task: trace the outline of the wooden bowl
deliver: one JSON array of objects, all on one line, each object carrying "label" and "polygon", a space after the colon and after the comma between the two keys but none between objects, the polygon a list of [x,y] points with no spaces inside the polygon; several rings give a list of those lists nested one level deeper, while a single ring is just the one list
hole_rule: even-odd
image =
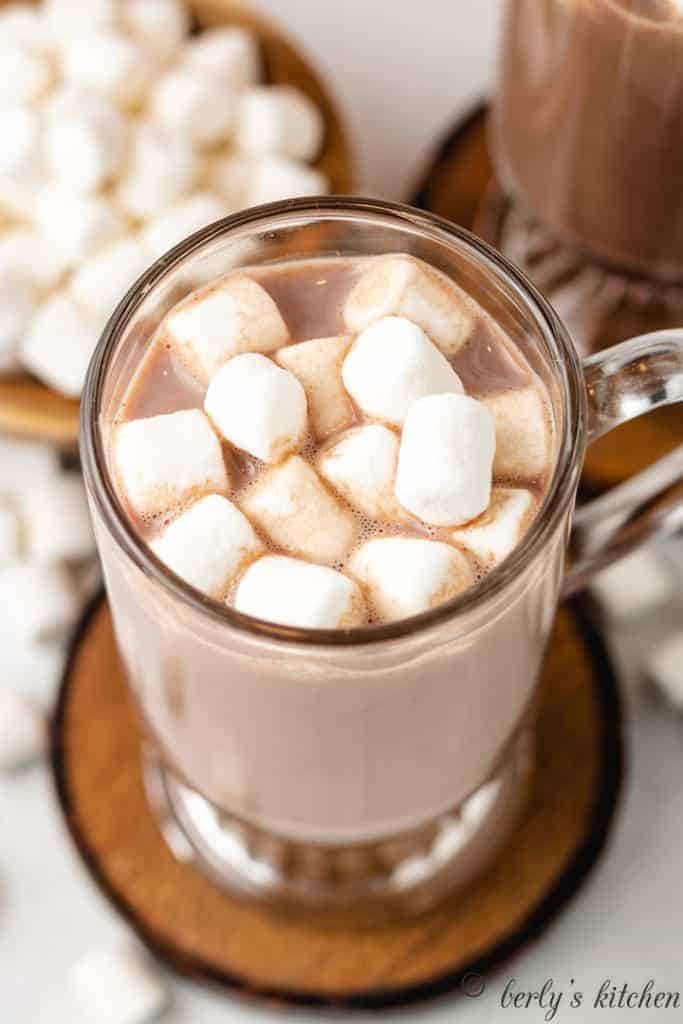
[{"label": "wooden bowl", "polygon": [[[274,84],[293,84],[312,98],[324,115],[327,127],[323,148],[315,166],[328,177],[333,193],[347,193],[352,191],[354,178],[352,152],[347,134],[338,112],[321,78],[306,57],[300,53],[277,27],[237,0],[187,0],[198,29],[227,24],[242,26],[252,31],[260,41],[266,82]],[[49,442],[67,449],[76,447],[78,435],[79,402],[56,393],[26,373],[0,375],[0,433],[8,433],[18,437]],[[0,0],[1,6],[9,0]]]}]

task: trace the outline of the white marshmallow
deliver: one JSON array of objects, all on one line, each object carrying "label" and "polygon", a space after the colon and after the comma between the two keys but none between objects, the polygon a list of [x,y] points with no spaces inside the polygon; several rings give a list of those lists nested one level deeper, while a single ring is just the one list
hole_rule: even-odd
[{"label": "white marshmallow", "polygon": [[188,41],[183,53],[183,62],[188,68],[214,77],[220,80],[224,88],[234,91],[240,91],[259,82],[261,75],[261,64],[258,45],[253,35],[245,29],[237,27],[217,27],[204,30]]},{"label": "white marshmallow", "polygon": [[65,46],[62,57],[62,67],[66,80],[124,107],[134,106],[141,102],[149,86],[151,77],[151,66],[147,52],[134,41],[113,30],[100,29],[80,32]]},{"label": "white marshmallow", "polygon": [[258,353],[244,353],[229,360],[212,378],[205,397],[204,408],[220,435],[234,446],[265,462],[277,462],[303,445],[307,428],[307,402],[303,387],[293,374],[279,367],[267,357]]},{"label": "white marshmallow", "polygon": [[[0,623],[0,677],[18,694],[44,709],[52,709],[63,674],[66,655],[62,641],[46,643],[8,633],[4,623]],[[81,596],[80,591],[76,597],[80,608]]]},{"label": "white marshmallow", "polygon": [[18,357],[19,343],[35,313],[37,303],[35,291],[29,284],[20,278],[3,274],[0,278],[0,372],[5,373],[15,371],[19,367]]},{"label": "white marshmallow", "polygon": [[247,352],[270,353],[284,345],[288,338],[288,330],[274,301],[263,287],[245,274],[235,273],[177,306],[167,317],[166,326],[169,338],[183,360],[197,379],[207,382],[232,357]]},{"label": "white marshmallow", "polygon": [[198,192],[170,207],[146,225],[142,233],[142,240],[151,257],[157,258],[197,231],[222,218],[226,212],[225,205],[218,197],[206,192]]},{"label": "white marshmallow", "polygon": [[220,79],[183,68],[166,71],[157,81],[152,89],[149,108],[151,116],[167,129],[174,130],[186,135],[199,145],[212,145],[228,141],[233,134],[237,116],[237,99],[232,93],[226,90]]},{"label": "white marshmallow", "polygon": [[24,2],[4,4],[0,10],[0,39],[42,49],[48,45],[48,34],[41,10],[36,6]]},{"label": "white marshmallow", "polygon": [[126,422],[115,430],[113,444],[114,462],[120,485],[134,511],[141,516],[153,516],[184,505],[194,499],[213,492],[226,493],[230,486],[219,442],[206,417],[200,410],[195,409]]},{"label": "white marshmallow", "polygon": [[59,473],[59,463],[55,451],[46,445],[0,436],[0,494],[7,495],[13,498],[21,498],[34,484],[35,480]]},{"label": "white marshmallow", "polygon": [[42,757],[47,745],[47,731],[45,721],[37,709],[8,687],[0,688],[0,772],[9,773],[23,768]]},{"label": "white marshmallow", "polygon": [[5,218],[11,220],[26,220],[31,222],[35,219],[36,193],[43,188],[45,183],[42,178],[34,174],[20,176],[10,175],[0,175],[0,221]]},{"label": "white marshmallow", "polygon": [[550,468],[552,461],[552,436],[548,411],[537,387],[530,386],[522,389],[483,396],[481,401],[485,403],[493,415],[495,423],[496,447],[494,471],[497,476],[513,477],[521,480],[537,478]]},{"label": "white marshmallow", "polygon": [[439,526],[458,525],[480,515],[488,506],[491,498],[492,470],[495,447],[494,419],[484,404],[462,394],[441,394],[422,397],[411,406],[405,421],[399,452],[395,492],[401,505],[426,523]]},{"label": "white marshmallow", "polygon": [[459,377],[447,360],[430,341],[421,328],[403,317],[385,317],[375,323],[360,334],[343,363],[342,374],[345,387],[360,409],[368,415],[398,426],[403,424],[411,404],[421,397],[447,392],[462,393],[463,387]]},{"label": "white marshmallow", "polygon": [[124,233],[125,224],[120,214],[105,197],[94,195],[80,195],[63,188],[53,187],[42,188],[36,198],[36,210],[37,222],[47,239],[62,254],[64,261],[73,266],[82,262],[85,258]]},{"label": "white marshmallow", "polygon": [[137,236],[127,236],[102,249],[83,264],[74,274],[70,283],[70,290],[75,299],[95,318],[104,324],[133,283],[145,270],[149,262],[147,254]]},{"label": "white marshmallow", "polygon": [[345,320],[350,330],[355,333],[363,330],[376,321],[390,315],[402,316],[419,325],[446,356],[453,356],[471,336],[475,318],[471,301],[465,293],[447,277],[421,261],[406,255],[396,254],[372,259],[349,295],[345,309]]},{"label": "white marshmallow", "polygon": [[115,108],[99,97],[70,94],[70,102],[53,106],[53,116],[48,116],[45,130],[44,147],[46,164],[55,182],[64,187],[86,192],[94,191],[111,182],[122,166],[126,151],[127,135],[127,124]]},{"label": "white marshmallow", "polygon": [[166,987],[151,965],[138,951],[131,948],[121,948],[116,950],[95,950],[87,953],[73,966],[70,980],[74,995],[83,1013],[91,1020],[100,1024],[145,1024],[157,1019],[170,1002]]},{"label": "white marshmallow", "polygon": [[339,562],[353,545],[359,529],[351,512],[343,507],[327,490],[310,464],[295,454],[281,464],[264,471],[242,498],[242,506],[246,514],[267,534],[271,541],[290,554],[302,556],[321,563]]},{"label": "white marshmallow", "polygon": [[4,566],[18,558],[21,546],[19,520],[16,508],[9,502],[0,499],[0,567]]},{"label": "white marshmallow", "polygon": [[376,615],[383,621],[392,621],[423,612],[456,597],[474,583],[474,575],[465,556],[453,547],[440,542],[407,537],[387,537],[370,539],[354,553],[349,562],[349,570],[367,589]]},{"label": "white marshmallow", "polygon": [[322,144],[325,129],[324,120],[320,111],[308,96],[294,87],[286,85],[272,86],[256,86],[246,91],[240,101],[236,136],[238,149],[253,155],[276,154],[306,161],[316,158]]},{"label": "white marshmallow", "polygon": [[156,555],[177,575],[194,587],[215,598],[223,597],[233,579],[254,559],[263,552],[263,546],[246,517],[227,498],[214,494],[203,498],[167,526],[158,538],[152,541],[151,546]]},{"label": "white marshmallow", "polygon": [[316,440],[323,440],[333,434],[350,426],[355,418],[354,411],[342,383],[341,367],[352,340],[348,335],[311,340],[287,346],[277,351],[275,358],[278,363],[296,376],[303,386],[306,394],[310,425]]},{"label": "white marshmallow", "polygon": [[229,211],[236,211],[250,205],[247,201],[247,193],[254,171],[254,162],[249,158],[242,157],[234,153],[221,153],[208,155],[205,167],[205,172],[208,187],[221,197]]},{"label": "white marshmallow", "polygon": [[175,131],[168,131],[150,122],[142,122],[136,132],[133,142],[128,169],[117,190],[117,198],[127,213],[136,218],[150,219],[178,200],[191,189],[197,177],[199,166],[197,151],[189,139]]},{"label": "white marshmallow", "polygon": [[48,562],[60,560],[76,560],[86,558],[94,552],[94,539],[85,491],[79,475],[73,473],[64,473],[57,476],[36,480],[33,488],[27,492],[22,502],[22,510],[24,514],[29,558],[42,562]]},{"label": "white marshmallow", "polygon": [[467,525],[450,534],[453,541],[470,552],[486,567],[493,567],[505,559],[514,549],[527,531],[533,517],[534,501],[532,494],[525,489],[494,487],[488,509],[480,516]]},{"label": "white marshmallow", "polygon": [[69,397],[80,397],[89,363],[100,333],[100,326],[65,293],[57,293],[40,306],[19,346],[19,357],[24,367],[49,386]]},{"label": "white marshmallow", "polygon": [[247,570],[240,581],[235,597],[235,608],[242,613],[272,622],[299,628],[319,628],[323,629],[348,628],[362,624],[366,617],[363,597],[356,583],[341,573],[329,568],[281,556],[267,556],[253,563]]},{"label": "white marshmallow", "polygon": [[2,142],[0,149],[0,174],[20,176],[30,175],[36,166],[41,154],[41,133],[40,118],[38,112],[30,106],[14,105],[0,109],[0,138]]},{"label": "white marshmallow", "polygon": [[183,42],[190,29],[190,19],[188,7],[182,0],[123,0],[121,15],[123,25],[127,32],[159,62],[168,63],[179,55]]},{"label": "white marshmallow", "polygon": [[0,107],[15,104],[32,104],[38,102],[47,92],[52,82],[53,72],[49,59],[37,49],[19,42],[6,41],[4,38],[0,43],[0,67],[2,71],[0,78]]},{"label": "white marshmallow", "polygon": [[73,584],[68,574],[61,567],[27,562],[14,562],[0,570],[0,604],[3,616],[2,630],[24,642],[60,637],[71,628],[78,614],[79,606]]},{"label": "white marshmallow", "polygon": [[351,505],[371,518],[395,520],[401,513],[394,494],[394,487],[399,444],[397,436],[390,429],[378,424],[368,424],[350,431],[330,447],[323,450],[319,456],[318,467],[321,474]]},{"label": "white marshmallow", "polygon": [[660,641],[651,653],[646,666],[648,676],[671,705],[679,711],[683,710],[683,632],[678,631]]},{"label": "white marshmallow", "polygon": [[268,156],[254,161],[248,180],[244,205],[255,206],[285,199],[325,194],[330,191],[329,181],[321,172],[295,160],[282,156]]},{"label": "white marshmallow", "polygon": [[31,228],[14,228],[0,236],[0,275],[16,276],[31,284],[37,290],[44,291],[55,287],[67,269],[68,262],[61,251],[40,233]]},{"label": "white marshmallow", "polygon": [[117,20],[119,0],[42,0],[41,9],[47,29],[56,45],[60,47],[70,42],[74,36],[85,31],[113,26]]},{"label": "white marshmallow", "polygon": [[631,554],[599,573],[592,583],[591,588],[595,593],[608,617],[616,623],[627,623],[638,617],[643,617],[656,611],[672,599],[673,593],[672,579],[653,551],[646,548]]}]

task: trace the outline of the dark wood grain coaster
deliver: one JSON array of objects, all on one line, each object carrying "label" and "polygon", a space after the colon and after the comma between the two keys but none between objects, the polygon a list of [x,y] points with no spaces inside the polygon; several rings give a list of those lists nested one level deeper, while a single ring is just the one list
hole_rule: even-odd
[{"label": "dark wood grain coaster", "polygon": [[62,689],[53,731],[53,765],[59,799],[69,828],[84,861],[97,883],[152,951],[186,977],[285,1004],[352,1009],[385,1008],[460,990],[467,973],[486,974],[540,935],[577,890],[604,847],[616,805],[622,773],[621,713],[616,683],[602,643],[577,605],[560,610],[544,669],[538,730],[538,765],[525,815],[495,864],[462,893],[422,917],[361,929],[351,922],[334,926],[313,917],[265,910],[220,891],[191,864],[176,861],[162,839],[146,801],[141,768],[141,746],[137,722],[119,666],[108,605],[100,599],[88,613],[75,642]]},{"label": "dark wood grain coaster", "polygon": [[[312,98],[325,116],[326,132],[323,147],[315,166],[329,178],[332,193],[351,193],[354,185],[353,155],[348,134],[328,90],[309,59],[292,44],[278,27],[255,12],[250,5],[239,0],[188,0],[197,29],[219,25],[240,25],[252,31],[261,44],[265,80],[270,83],[295,85]],[[79,402],[57,394],[28,374],[20,373],[11,375],[0,375],[0,431],[20,437],[47,442],[66,448],[75,448],[78,436]],[[11,1],[0,0],[0,6]]]},{"label": "dark wood grain coaster", "polygon": [[[487,140],[488,104],[482,103],[463,116],[437,147],[412,196],[413,205],[428,210],[478,233],[495,246],[500,242],[501,226],[506,218],[507,202],[497,185]],[[672,406],[622,426],[591,446],[587,454],[581,488],[586,494],[599,493],[633,475],[683,443],[683,408]],[[683,324],[683,306],[672,307],[657,299],[645,302],[621,301],[605,320],[599,332],[603,348],[634,335]],[[638,296],[642,291],[635,281],[633,290]]]}]

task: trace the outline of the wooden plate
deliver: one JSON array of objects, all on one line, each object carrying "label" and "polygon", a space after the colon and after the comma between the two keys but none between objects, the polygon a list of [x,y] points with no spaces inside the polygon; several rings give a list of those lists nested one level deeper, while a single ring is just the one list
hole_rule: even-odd
[{"label": "wooden plate", "polygon": [[442,994],[469,991],[473,975],[485,975],[541,935],[576,892],[603,849],[614,814],[622,773],[621,711],[616,682],[603,645],[578,605],[561,609],[544,667],[537,734],[537,765],[527,809],[496,863],[463,892],[422,917],[360,929],[352,921],[333,925],[308,915],[269,911],[219,890],[190,863],[177,861],[163,841],[145,798],[137,721],[118,660],[108,606],[103,601],[92,608],[75,643],[62,687],[53,733],[52,761],[58,794],[67,825],[84,862],[100,888],[153,952],[184,976],[242,994],[290,1004],[351,1009],[396,1007]]},{"label": "wooden plate", "polygon": [[[306,56],[302,55],[277,27],[251,10],[248,5],[230,0],[188,0],[198,28],[227,24],[244,26],[254,32],[261,44],[266,82],[294,84],[313,99],[324,114],[327,126],[324,146],[316,165],[330,180],[333,193],[347,193],[352,191],[354,182],[352,153],[349,139],[338,112],[322,80]],[[78,436],[79,402],[55,393],[27,374],[0,375],[0,431],[18,436],[52,443],[67,448],[75,447]],[[0,0],[1,5],[9,0]]]}]

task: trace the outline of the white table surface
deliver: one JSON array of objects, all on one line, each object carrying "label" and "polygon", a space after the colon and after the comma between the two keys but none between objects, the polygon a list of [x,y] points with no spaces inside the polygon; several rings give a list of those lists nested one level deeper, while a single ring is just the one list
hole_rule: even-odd
[{"label": "white table surface", "polygon": [[[592,994],[605,978],[638,987],[653,977],[659,989],[683,988],[683,887],[680,883],[683,820],[683,723],[646,698],[629,699],[632,709],[629,728],[630,770],[622,806],[608,851],[578,897],[541,941],[489,980],[486,994],[477,1000],[446,1000],[410,1011],[406,1018],[424,1022],[517,1020],[542,1022],[545,1013],[537,1008],[518,1012],[500,1009],[502,987],[514,975],[520,987],[536,990],[549,978],[568,994],[572,984]],[[437,138],[458,111],[486,88],[493,64],[499,0],[346,0],[338,5],[325,0],[262,0],[262,6],[288,23],[290,32],[317,58],[353,127],[366,191],[398,198],[405,195]],[[66,977],[77,956],[95,946],[108,946],[126,931],[84,872],[60,821],[48,772],[41,768],[0,783],[0,1024],[82,1024],[67,992]],[[248,1023],[279,1021],[283,1015],[172,980],[174,1002],[170,1024]],[[555,1020],[600,1021],[622,1019],[626,1010],[569,1010],[567,994]],[[625,638],[626,679],[632,675],[642,640],[628,629]],[[674,1020],[683,1010],[641,1010],[630,1013],[638,1022]],[[301,1012],[287,1015],[292,1021],[324,1017]]]}]

